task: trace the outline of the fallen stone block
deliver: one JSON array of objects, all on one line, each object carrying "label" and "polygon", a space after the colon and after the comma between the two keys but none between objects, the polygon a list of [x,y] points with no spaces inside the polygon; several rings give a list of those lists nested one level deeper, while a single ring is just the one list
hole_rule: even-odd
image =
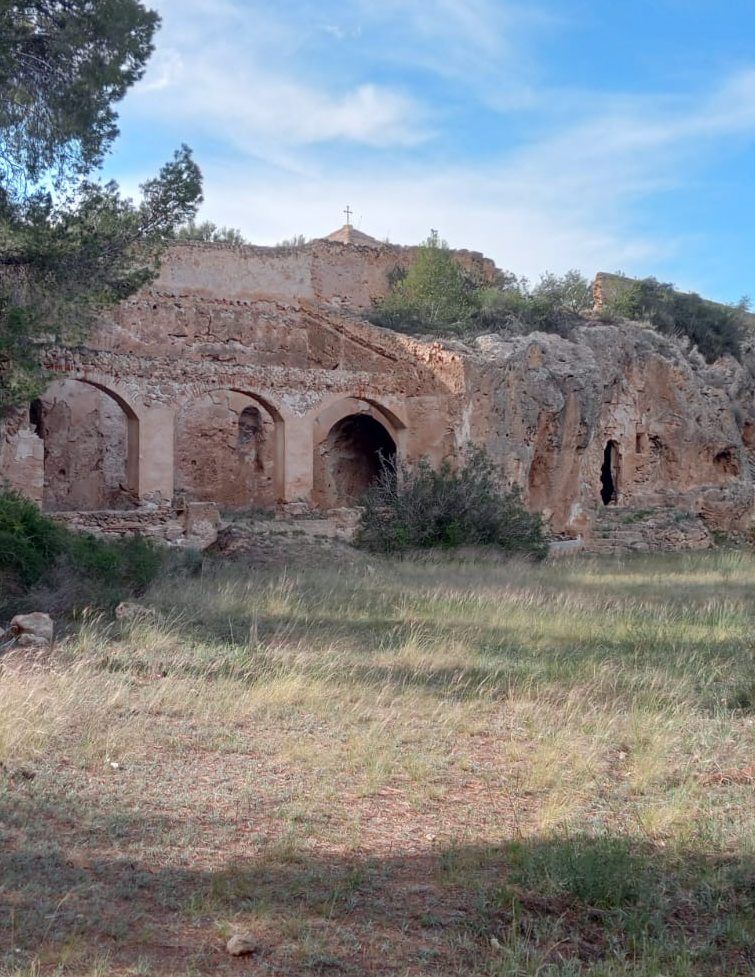
[{"label": "fallen stone block", "polygon": [[35,612],[28,614],[15,616],[11,621],[9,632],[16,640],[17,647],[34,647],[51,646],[53,639],[54,628],[52,619],[48,614],[40,612]]}]

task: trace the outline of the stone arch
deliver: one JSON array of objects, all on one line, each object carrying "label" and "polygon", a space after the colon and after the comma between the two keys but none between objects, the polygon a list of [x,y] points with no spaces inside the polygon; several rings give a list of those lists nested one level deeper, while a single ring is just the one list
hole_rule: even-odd
[{"label": "stone arch", "polygon": [[42,506],[47,511],[91,510],[134,507],[138,499],[140,482],[139,431],[141,418],[127,393],[105,379],[75,374],[61,374],[49,384],[44,393],[30,405],[29,424],[44,444]]},{"label": "stone arch", "polygon": [[215,502],[227,507],[240,509],[252,506],[272,507],[282,498],[284,473],[284,421],[280,409],[265,397],[241,387],[230,385],[201,390],[183,403],[177,415],[175,438],[175,490],[188,500]]},{"label": "stone arch", "polygon": [[373,401],[354,398],[345,398],[332,404],[321,412],[315,421],[313,499],[316,505],[326,508],[356,504],[378,475],[383,461],[393,461],[400,455],[405,427],[398,417],[385,407]]}]

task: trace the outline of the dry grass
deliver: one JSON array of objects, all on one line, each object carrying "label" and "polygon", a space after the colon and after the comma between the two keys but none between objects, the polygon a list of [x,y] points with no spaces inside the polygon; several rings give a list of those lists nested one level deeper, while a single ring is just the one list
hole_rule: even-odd
[{"label": "dry grass", "polygon": [[[0,975],[14,975],[368,974],[511,975],[582,977],[745,975],[755,970],[753,904],[755,882],[753,604],[755,561],[742,553],[559,563],[553,566],[399,563],[251,577],[241,566],[206,567],[197,577],[168,577],[145,600],[158,615],[124,627],[89,619],[46,661],[5,657],[0,678],[0,937]],[[241,963],[223,954],[224,940],[236,930],[255,934],[260,950]]]}]

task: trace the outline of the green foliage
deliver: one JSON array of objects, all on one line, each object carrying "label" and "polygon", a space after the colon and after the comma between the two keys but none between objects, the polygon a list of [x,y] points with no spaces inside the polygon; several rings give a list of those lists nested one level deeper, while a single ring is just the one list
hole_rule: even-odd
[{"label": "green foliage", "polygon": [[592,308],[593,304],[592,290],[589,282],[576,270],[570,270],[560,277],[546,272],[535,286],[531,287],[527,279],[506,275],[499,285],[481,290],[480,312],[476,322],[476,332],[499,332],[511,334],[539,331],[568,335],[576,317]]},{"label": "green foliage", "polygon": [[447,461],[436,470],[424,459],[411,471],[405,466],[385,465],[380,476],[364,497],[357,542],[369,550],[391,553],[414,548],[455,547],[462,545],[496,545],[508,551],[528,554],[540,559],[547,553],[540,515],[529,513],[523,506],[519,492],[501,490],[493,464],[482,449],[470,449],[465,463],[455,472]]},{"label": "green foliage", "polygon": [[224,226],[220,227],[211,221],[199,222],[190,221],[185,225],[179,228],[176,233],[176,239],[180,241],[196,241],[212,243],[226,243],[239,246],[249,244],[249,242],[243,235],[239,229]]},{"label": "green foliage", "polygon": [[438,239],[435,231],[421,247],[416,261],[408,270],[398,265],[389,275],[390,293],[376,304],[371,318],[375,323],[404,332],[470,336],[493,332],[526,333],[537,330],[567,334],[576,315],[593,307],[591,284],[575,269],[562,276],[546,273],[533,288],[526,279],[504,273],[496,284],[477,282],[457,263],[445,242]]},{"label": "green foliage", "polygon": [[63,529],[50,520],[44,517],[36,505],[16,493],[3,491],[0,495],[0,573],[17,577],[23,586],[31,586],[40,580],[66,548],[66,535]]},{"label": "green foliage", "polygon": [[405,332],[414,333],[426,332],[455,333],[464,332],[479,306],[477,290],[469,277],[455,260],[446,242],[439,239],[437,232],[433,231],[428,239],[420,246],[417,258],[407,271],[397,270],[392,276],[390,294],[376,305],[373,315],[375,323]]},{"label": "green foliage", "polygon": [[121,300],[154,278],[162,249],[178,228],[194,217],[201,195],[201,175],[189,149],[184,145],[154,178],[143,184],[140,203],[121,198],[117,185],[87,180],[87,174],[100,164],[117,132],[114,105],[143,73],[159,18],[135,0],[36,0],[3,5],[0,11],[0,412],[35,395],[43,382],[39,351],[47,342],[70,343],[82,340],[102,307]]},{"label": "green foliage", "polygon": [[546,272],[532,291],[532,297],[547,303],[553,308],[561,308],[573,313],[579,313],[592,309],[594,302],[592,284],[577,269],[571,269],[561,276]]},{"label": "green foliage", "polygon": [[156,546],[140,537],[103,541],[91,535],[74,533],[43,515],[36,505],[15,492],[0,491],[0,579],[3,591],[16,600],[32,588],[54,582],[56,577],[62,577],[71,591],[89,605],[108,605],[141,590],[156,577],[163,563],[164,555]]},{"label": "green foliage", "polygon": [[650,890],[650,868],[643,856],[634,850],[627,838],[605,836],[592,838],[582,836],[555,838],[533,849],[524,845],[514,844],[510,850],[512,866],[511,881],[534,889],[546,896],[570,895],[587,905],[603,909],[617,909],[637,902],[646,891]]},{"label": "green foliage", "polygon": [[27,183],[34,184],[49,172],[60,181],[72,173],[84,173],[98,165],[118,132],[114,105],[141,76],[153,48],[152,39],[159,22],[158,16],[135,0],[18,0],[0,5],[0,185],[22,191]]},{"label": "green foliage", "polygon": [[663,334],[687,336],[698,348],[707,361],[712,362],[726,354],[740,358],[745,326],[742,313],[747,310],[748,300],[744,299],[736,306],[724,306],[705,300],[695,293],[682,293],[675,290],[672,284],[659,282],[653,278],[645,278],[619,288],[607,307],[609,312],[639,321],[648,321]]}]

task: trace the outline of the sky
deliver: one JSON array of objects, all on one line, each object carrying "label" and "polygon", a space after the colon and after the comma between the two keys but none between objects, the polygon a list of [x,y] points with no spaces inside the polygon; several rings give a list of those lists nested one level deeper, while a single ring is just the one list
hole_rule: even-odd
[{"label": "sky", "polygon": [[399,244],[417,244],[434,228],[454,247],[483,251],[501,267],[534,280],[542,273],[620,271],[633,276],[651,275],[724,302],[755,292],[755,0],[276,0],[150,0],[163,19],[148,70],[120,105],[120,135],[105,171],[133,195],[182,142],[191,145],[204,174],[205,200],[199,218],[239,228],[253,244],[273,244],[298,234],[320,238],[344,224],[347,204],[359,230]]}]

